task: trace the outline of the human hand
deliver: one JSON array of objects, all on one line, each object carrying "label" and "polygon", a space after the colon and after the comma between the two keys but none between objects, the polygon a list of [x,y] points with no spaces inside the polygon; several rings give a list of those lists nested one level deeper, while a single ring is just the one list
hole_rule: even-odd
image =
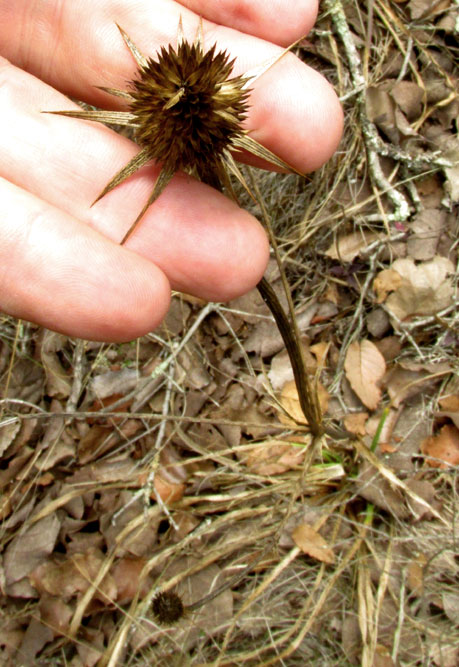
[{"label": "human hand", "polygon": [[[224,301],[243,293],[259,282],[269,257],[266,237],[258,222],[219,192],[184,175],[177,174],[154,205],[150,207],[124,246],[118,245],[152,189],[159,168],[146,166],[90,208],[90,204],[113,176],[139,150],[133,143],[100,124],[39,113],[44,110],[76,109],[59,91],[100,107],[113,108],[121,102],[94,87],[98,85],[126,89],[126,82],[134,79],[136,66],[114,23],[121,25],[144,54],[153,56],[161,44],[175,43],[180,14],[187,39],[192,40],[202,14],[205,48],[215,43],[238,58],[232,75],[238,75],[267,60],[311,28],[317,9],[316,0],[276,0],[267,6],[262,0],[192,0],[147,2],[109,0],[35,3],[28,0],[0,0],[0,54],[11,61],[0,58],[0,157],[0,310],[70,335],[103,340],[128,340],[154,329],[167,312],[171,287],[211,300]],[[318,168],[334,151],[341,135],[342,113],[335,95],[324,79],[289,53],[254,83],[247,126],[252,137],[302,172]]]}]

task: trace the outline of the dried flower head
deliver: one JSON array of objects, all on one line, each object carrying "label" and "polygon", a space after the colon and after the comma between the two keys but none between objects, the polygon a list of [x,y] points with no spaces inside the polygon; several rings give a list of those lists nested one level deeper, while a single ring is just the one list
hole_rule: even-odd
[{"label": "dried flower head", "polygon": [[157,593],[152,602],[152,611],[158,622],[162,624],[173,624],[182,618],[185,612],[185,608],[181,599],[176,593],[169,591]]},{"label": "dried flower head", "polygon": [[203,49],[201,25],[193,44],[184,39],[180,20],[177,49],[171,45],[161,48],[155,60],[143,56],[127,34],[118,26],[121,34],[139,68],[137,77],[131,82],[129,92],[105,87],[101,89],[126,100],[129,106],[129,111],[88,110],[49,112],[78,118],[133,127],[135,139],[142,149],[107,185],[97,198],[96,202],[148,162],[155,160],[161,164],[161,170],[150,197],[124,238],[124,242],[146,210],[157,198],[177,171],[182,170],[208,184],[232,194],[229,174],[233,175],[247,188],[245,181],[232,156],[232,150],[245,150],[283,169],[295,171],[283,161],[250,137],[241,127],[248,109],[249,84],[275,63],[284,53],[242,76],[230,78],[234,63],[225,51],[217,51],[216,43],[206,53]]}]

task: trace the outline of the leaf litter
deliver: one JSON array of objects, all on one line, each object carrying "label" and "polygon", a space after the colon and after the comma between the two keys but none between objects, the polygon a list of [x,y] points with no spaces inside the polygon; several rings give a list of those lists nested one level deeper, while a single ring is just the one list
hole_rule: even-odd
[{"label": "leaf litter", "polygon": [[[318,390],[327,429],[319,443],[312,438],[302,414],[287,354],[266,308],[255,291],[226,305],[207,305],[188,295],[175,295],[166,322],[154,333],[130,344],[114,345],[76,341],[3,316],[0,328],[0,527],[0,661],[6,664],[50,662],[57,665],[150,664],[283,664],[457,665],[458,647],[456,534],[459,407],[457,299],[458,228],[457,71],[452,44],[458,11],[453,1],[372,2],[372,17],[361,3],[335,3],[345,22],[337,25],[326,1],[316,30],[300,45],[297,53],[329,78],[342,98],[347,120],[341,151],[306,183],[293,175],[255,175],[274,224],[297,311],[307,367]],[[162,626],[154,616],[152,602],[159,591],[172,591],[194,608],[176,624]],[[344,25],[348,28],[361,62],[349,60]],[[270,278],[280,298],[284,298],[275,265],[269,267]],[[356,66],[366,81],[362,94],[352,82]],[[394,202],[406,201],[409,215],[394,214]],[[365,135],[372,124],[375,143]]]}]

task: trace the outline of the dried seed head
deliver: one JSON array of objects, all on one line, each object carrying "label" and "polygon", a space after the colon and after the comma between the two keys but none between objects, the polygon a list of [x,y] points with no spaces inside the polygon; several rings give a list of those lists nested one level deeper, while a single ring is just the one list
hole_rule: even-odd
[{"label": "dried seed head", "polygon": [[249,136],[240,126],[248,111],[248,83],[260,76],[284,55],[288,49],[263,65],[242,76],[229,78],[234,63],[224,50],[216,52],[216,45],[204,53],[202,46],[202,36],[200,31],[193,45],[184,39],[180,22],[178,46],[175,50],[171,45],[161,48],[156,59],[147,59],[138,49],[127,34],[118,26],[124,40],[138,66],[138,77],[131,83],[129,92],[107,87],[102,90],[127,100],[130,111],[80,110],[76,111],[48,112],[56,114],[132,127],[141,150],[130,162],[117,173],[98,196],[96,202],[151,160],[161,163],[161,170],[149,199],[121,242],[125,241],[147,209],[159,196],[177,170],[183,170],[204,182],[228,193],[235,198],[229,177],[230,173],[248,190],[247,185],[232,155],[233,150],[245,150],[285,170],[295,172],[293,168]]},{"label": "dried seed head", "polygon": [[152,611],[159,623],[166,624],[172,624],[178,621],[184,614],[184,606],[180,597],[175,593],[170,591],[168,592],[161,592],[156,595],[152,603]]},{"label": "dried seed head", "polygon": [[205,54],[200,45],[183,41],[176,50],[171,46],[161,49],[156,61],[148,58],[147,67],[139,71],[140,76],[132,85],[130,110],[136,117],[135,135],[137,142],[148,150],[150,157],[162,162],[166,170],[194,172],[199,179],[205,180],[210,170],[218,169],[224,150],[230,146],[233,138],[241,133],[240,125],[247,112],[248,90],[241,88],[245,82],[243,76],[227,80],[234,63],[224,51],[216,52],[216,44]]}]

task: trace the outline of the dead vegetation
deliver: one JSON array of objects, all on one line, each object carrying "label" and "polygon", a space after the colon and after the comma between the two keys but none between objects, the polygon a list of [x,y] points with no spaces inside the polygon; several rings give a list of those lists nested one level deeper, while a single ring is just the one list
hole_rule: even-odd
[{"label": "dead vegetation", "polygon": [[[332,80],[343,101],[347,123],[342,145],[334,159],[306,183],[296,176],[256,175],[272,220],[291,285],[308,368],[316,380],[328,432],[317,444],[307,432],[281,337],[256,291],[225,306],[177,295],[164,326],[143,339],[119,346],[71,340],[33,325],[3,317],[0,332],[0,412],[0,647],[2,664],[105,665],[424,665],[455,667],[459,654],[459,597],[457,592],[459,415],[457,288],[459,173],[457,57],[458,6],[450,0],[377,0],[367,3],[326,0],[316,30],[300,48],[303,57]],[[186,609],[182,618],[171,625],[151,603],[161,591],[178,593]],[[269,277],[282,294],[274,262]]]}]

